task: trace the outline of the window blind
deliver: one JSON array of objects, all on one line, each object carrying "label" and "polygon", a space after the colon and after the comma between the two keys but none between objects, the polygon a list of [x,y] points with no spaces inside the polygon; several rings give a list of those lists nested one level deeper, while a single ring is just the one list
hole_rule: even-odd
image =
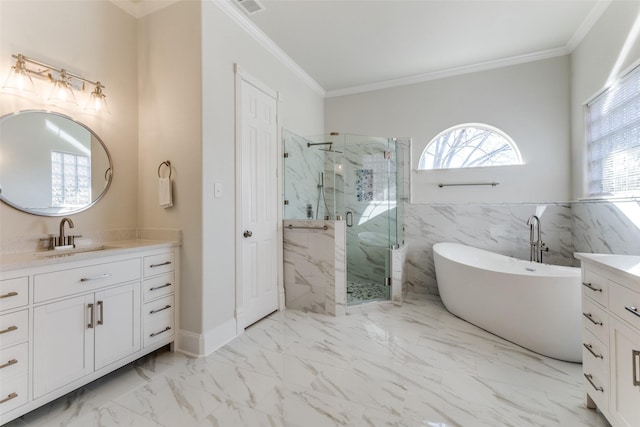
[{"label": "window blind", "polygon": [[586,123],[587,127],[588,169],[588,190],[589,196],[614,196],[623,197],[640,196],[640,67],[637,67],[615,85],[607,90],[587,105]]}]

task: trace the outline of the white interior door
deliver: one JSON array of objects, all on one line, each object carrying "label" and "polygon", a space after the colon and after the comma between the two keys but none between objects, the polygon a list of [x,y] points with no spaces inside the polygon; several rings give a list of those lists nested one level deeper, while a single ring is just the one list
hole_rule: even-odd
[{"label": "white interior door", "polygon": [[237,278],[239,285],[238,326],[242,329],[278,309],[278,212],[277,175],[278,153],[277,122],[277,101],[274,93],[241,76],[238,80],[239,87],[238,158],[240,188],[238,196],[239,204],[239,241]]}]

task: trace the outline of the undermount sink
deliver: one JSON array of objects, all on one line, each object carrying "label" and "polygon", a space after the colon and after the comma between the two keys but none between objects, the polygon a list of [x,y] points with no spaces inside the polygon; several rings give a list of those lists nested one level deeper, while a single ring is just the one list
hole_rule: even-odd
[{"label": "undermount sink", "polygon": [[101,245],[97,246],[91,246],[75,248],[65,249],[58,249],[50,250],[39,252],[34,253],[35,256],[48,258],[55,257],[70,256],[81,253],[100,251],[108,249],[113,249],[114,247],[110,246]]}]

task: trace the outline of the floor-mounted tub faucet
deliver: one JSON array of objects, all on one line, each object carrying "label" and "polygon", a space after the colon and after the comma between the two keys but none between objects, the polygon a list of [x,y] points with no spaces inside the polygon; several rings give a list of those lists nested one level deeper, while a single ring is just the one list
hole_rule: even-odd
[{"label": "floor-mounted tub faucet", "polygon": [[541,239],[541,226],[539,217],[535,215],[531,215],[527,220],[527,224],[530,229],[530,261],[542,263],[542,253],[549,250],[545,243]]}]

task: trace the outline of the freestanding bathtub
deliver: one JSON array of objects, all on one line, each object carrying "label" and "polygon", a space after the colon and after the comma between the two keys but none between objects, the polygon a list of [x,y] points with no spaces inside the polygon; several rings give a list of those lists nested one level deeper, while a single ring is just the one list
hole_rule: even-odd
[{"label": "freestanding bathtub", "polygon": [[446,309],[453,314],[483,329],[537,353],[553,358],[573,362],[582,362],[581,336],[582,332],[581,305],[581,277],[579,268],[556,266],[525,261],[456,243],[437,243],[433,247],[438,290]]}]

